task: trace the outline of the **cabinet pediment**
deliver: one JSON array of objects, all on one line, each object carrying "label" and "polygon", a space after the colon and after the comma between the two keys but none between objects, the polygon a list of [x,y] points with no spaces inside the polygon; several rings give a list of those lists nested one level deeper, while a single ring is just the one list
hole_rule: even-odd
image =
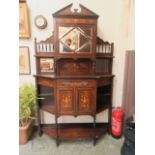
[{"label": "cabinet pediment", "polygon": [[80,4],[79,5],[80,8],[78,9],[80,10],[73,8],[73,4],[71,4],[58,11],[54,13],[53,12],[53,17],[67,17],[72,18],[73,16],[73,18],[77,17],[92,18],[98,18],[98,15],[84,6]]}]

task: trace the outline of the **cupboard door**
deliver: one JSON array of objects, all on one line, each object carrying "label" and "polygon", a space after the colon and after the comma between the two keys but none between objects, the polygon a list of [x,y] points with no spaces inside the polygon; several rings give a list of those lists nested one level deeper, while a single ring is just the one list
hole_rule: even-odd
[{"label": "cupboard door", "polygon": [[80,114],[93,114],[95,112],[96,102],[96,97],[95,93],[96,95],[95,91],[96,92],[95,88],[77,88],[77,93],[76,91],[77,97],[77,113]]},{"label": "cupboard door", "polygon": [[57,97],[58,113],[59,114],[63,114],[65,115],[70,114],[74,114],[75,110],[74,99],[74,89],[72,88],[58,88]]}]

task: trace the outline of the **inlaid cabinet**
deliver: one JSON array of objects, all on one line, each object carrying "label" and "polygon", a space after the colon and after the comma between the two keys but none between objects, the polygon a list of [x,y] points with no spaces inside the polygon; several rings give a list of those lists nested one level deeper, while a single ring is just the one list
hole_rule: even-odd
[{"label": "inlaid cabinet", "polygon": [[[78,139],[93,139],[94,145],[97,139],[107,132],[110,133],[111,127],[112,92],[113,90],[113,79],[114,75],[112,74],[113,54],[114,44],[103,40],[97,36],[97,21],[99,16],[87,8],[80,4],[80,11],[76,9],[73,9],[73,5],[71,4],[53,14],[53,18],[54,24],[53,23],[54,30],[51,36],[44,40],[39,41],[36,37],[34,41],[35,47],[36,75],[34,75],[37,89],[37,95],[44,98],[38,101],[37,107],[39,134],[43,132],[56,139],[56,143],[58,146],[61,140]],[[73,116],[76,118],[82,116],[92,116],[92,122],[78,123],[59,123],[59,118],[65,116]],[[45,111],[55,116],[55,122],[52,124],[45,124],[41,121],[42,119],[41,111]],[[104,111],[108,109],[108,122],[97,122],[96,117],[99,113]]]}]

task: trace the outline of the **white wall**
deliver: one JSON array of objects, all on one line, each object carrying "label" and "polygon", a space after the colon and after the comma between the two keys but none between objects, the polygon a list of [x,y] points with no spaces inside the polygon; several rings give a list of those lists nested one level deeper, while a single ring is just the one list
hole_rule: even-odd
[{"label": "white wall", "polygon": [[[123,80],[124,72],[124,58],[125,50],[134,49],[134,0],[96,0],[98,1],[90,0],[78,0],[82,4],[100,16],[98,20],[98,36],[104,39],[114,43],[115,48],[114,49],[114,54],[115,56],[113,64],[113,73],[115,76],[114,81],[114,85],[113,106],[120,106],[122,103]],[[20,75],[19,79],[20,81],[20,86],[24,83],[34,83],[34,79],[33,74],[35,74],[35,63],[33,55],[34,55],[34,36],[38,39],[44,39],[51,35],[53,28],[53,24],[52,13],[60,9],[73,2],[77,2],[77,0],[31,0],[27,0],[27,4],[29,9],[30,20],[31,38],[29,39],[20,39],[19,44],[21,46],[28,46],[30,50],[31,68],[31,75]],[[34,24],[34,18],[40,14],[46,17],[48,22],[48,25],[46,29],[42,30],[37,29]],[[79,122],[80,121],[92,121],[91,118],[82,116],[78,118],[66,117],[59,118],[61,122],[75,121]],[[107,121],[107,110],[98,115],[97,118],[98,121]],[[45,119],[41,120],[47,123],[53,121],[52,116],[47,113],[43,113],[44,118]]]}]

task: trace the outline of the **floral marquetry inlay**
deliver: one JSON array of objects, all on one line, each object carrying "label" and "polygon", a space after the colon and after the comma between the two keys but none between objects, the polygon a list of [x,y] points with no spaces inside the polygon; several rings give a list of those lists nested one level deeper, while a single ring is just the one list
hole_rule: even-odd
[{"label": "floral marquetry inlay", "polygon": [[68,107],[70,105],[71,101],[71,95],[69,94],[65,95],[67,94],[63,94],[62,99],[63,104],[64,102],[63,106],[66,107]]},{"label": "floral marquetry inlay", "polygon": [[63,69],[68,70],[74,72],[81,70],[85,70],[89,69],[89,64],[85,63],[66,63],[68,64],[64,64]]},{"label": "floral marquetry inlay", "polygon": [[88,108],[89,110],[91,102],[90,99],[91,95],[89,91],[80,91],[79,96],[79,104],[80,108],[84,108],[84,109]]},{"label": "floral marquetry inlay", "polygon": [[61,105],[63,108],[67,108],[71,107],[72,103],[72,95],[71,91],[64,91],[60,93],[60,101]]}]

